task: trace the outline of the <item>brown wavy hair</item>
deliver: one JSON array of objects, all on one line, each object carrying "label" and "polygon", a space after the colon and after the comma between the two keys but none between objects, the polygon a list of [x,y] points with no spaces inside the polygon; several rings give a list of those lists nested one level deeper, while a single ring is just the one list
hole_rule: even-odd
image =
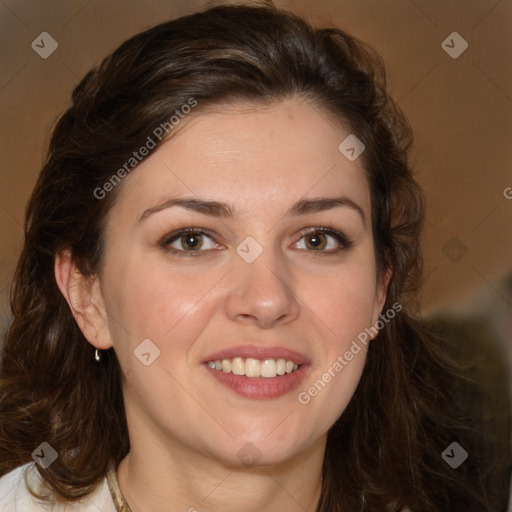
[{"label": "brown wavy hair", "polygon": [[370,345],[363,376],[352,400],[329,433],[323,468],[323,487],[318,512],[397,512],[405,507],[422,512],[454,510],[453,505],[470,491],[456,491],[473,467],[469,463],[459,469],[456,481],[440,454],[453,439],[456,425],[445,413],[454,372],[437,340],[422,326],[416,299],[422,276],[420,236],[424,219],[424,195],[412,175],[408,155],[412,140],[410,125],[387,92],[383,60],[375,50],[336,27],[314,28],[299,16],[267,5],[221,5],[156,26],[131,38],[83,78],[72,94],[72,106],[62,115],[53,132],[47,159],[27,207],[25,240],[11,289],[12,322],[2,349],[0,373],[0,476],[31,459],[31,452],[45,440],[60,454],[47,470],[36,465],[48,487],[61,499],[73,501],[89,493],[105,476],[109,462],[119,463],[130,449],[121,384],[121,371],[113,349],[104,352],[101,363],[94,362],[93,348],[83,336],[57,286],[54,274],[55,256],[68,248],[83,275],[95,275],[101,270],[106,216],[122,187],[122,183],[99,201],[93,191],[107,181],[146,141],[156,127],[165,122],[192,97],[199,102],[192,115],[199,115],[211,106],[238,101],[272,104],[294,96],[303,98],[357,136],[367,146],[362,156],[371,195],[372,221],[377,267],[381,278],[385,269],[393,269],[384,310],[397,302],[404,307]]}]

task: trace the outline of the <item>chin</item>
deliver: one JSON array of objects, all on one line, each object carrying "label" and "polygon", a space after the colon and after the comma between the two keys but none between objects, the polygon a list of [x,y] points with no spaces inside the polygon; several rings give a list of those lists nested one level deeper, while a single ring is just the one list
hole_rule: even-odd
[{"label": "chin", "polygon": [[226,439],[224,443],[220,446],[218,444],[212,448],[211,453],[213,457],[229,467],[263,469],[287,463],[300,455],[307,450],[311,443],[306,443],[305,439],[297,440],[292,440],[289,436],[282,439],[277,436],[272,439],[268,435],[268,431],[257,436],[249,437],[243,436]]}]

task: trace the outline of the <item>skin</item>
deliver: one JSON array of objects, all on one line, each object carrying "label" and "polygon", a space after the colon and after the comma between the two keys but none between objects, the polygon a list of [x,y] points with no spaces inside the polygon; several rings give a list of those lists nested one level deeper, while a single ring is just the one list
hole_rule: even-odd
[{"label": "skin", "polygon": [[[315,511],[320,496],[321,470],[327,432],[348,404],[359,382],[366,355],[365,348],[306,405],[299,403],[297,393],[308,389],[350,346],[359,333],[376,322],[384,304],[388,277],[377,282],[372,236],[370,194],[360,158],[351,163],[337,148],[348,133],[305,101],[295,98],[270,106],[230,105],[186,119],[178,132],[127,176],[107,220],[104,264],[100,275],[88,280],[78,272],[68,251],[56,257],[55,276],[87,340],[100,350],[114,347],[124,374],[123,388],[132,450],[118,468],[119,485],[133,512],[145,510],[252,511],[268,510]],[[312,364],[299,388],[279,398],[258,400],[241,397],[217,382],[201,364],[205,357],[221,349],[246,344],[286,347],[305,355]],[[144,211],[172,197],[192,197],[229,203],[238,215],[232,218],[218,218],[174,205],[139,220]],[[209,229],[215,241],[204,237],[202,254],[195,257],[173,252],[158,243],[167,235],[186,227]],[[301,215],[287,215],[288,210],[300,199],[346,196],[360,207],[366,220],[353,207],[341,206]],[[325,249],[312,249],[302,231],[325,226],[341,231],[353,244],[346,249],[328,234]],[[132,353],[143,339],[150,339],[160,349],[160,356],[146,367]],[[264,249],[261,255],[250,265],[237,254],[236,247],[249,235]],[[250,441],[262,454],[256,465],[247,468],[236,455]],[[178,252],[181,247],[179,238],[171,244]]]}]

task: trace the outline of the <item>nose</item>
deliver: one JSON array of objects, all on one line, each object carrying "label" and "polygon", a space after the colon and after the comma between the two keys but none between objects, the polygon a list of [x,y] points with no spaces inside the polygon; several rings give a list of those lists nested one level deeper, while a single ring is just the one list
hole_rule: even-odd
[{"label": "nose", "polygon": [[249,263],[238,257],[233,270],[230,274],[230,290],[225,303],[226,313],[231,320],[240,323],[252,324],[258,327],[266,329],[289,323],[298,318],[300,310],[299,302],[293,290],[293,279],[285,262],[281,261],[276,253],[265,249],[255,262]]}]

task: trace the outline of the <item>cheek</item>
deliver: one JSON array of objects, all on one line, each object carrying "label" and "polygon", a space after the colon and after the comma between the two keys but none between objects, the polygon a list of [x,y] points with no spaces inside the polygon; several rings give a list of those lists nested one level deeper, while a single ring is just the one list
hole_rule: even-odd
[{"label": "cheek", "polygon": [[105,285],[108,310],[113,320],[109,325],[116,351],[132,351],[145,339],[151,339],[162,352],[177,352],[184,349],[184,344],[192,342],[208,320],[209,312],[213,311],[212,299],[214,295],[213,291],[219,279],[216,271],[194,276],[177,272],[168,265],[151,265],[146,261],[133,260],[117,266],[118,270],[110,273],[110,278]]},{"label": "cheek", "polygon": [[[313,431],[319,432],[327,431],[343,412],[352,398],[359,383],[365,363],[369,339],[364,330],[370,326],[375,300],[375,282],[370,273],[358,272],[350,272],[339,271],[335,279],[331,279],[322,286],[316,287],[310,298],[310,303],[314,305],[312,318],[321,319],[316,321],[319,351],[316,365],[312,365],[312,373],[307,385],[299,389],[297,397],[300,404],[308,413],[304,424]],[[361,343],[361,332],[366,337]]]},{"label": "cheek", "polygon": [[327,426],[332,424],[348,404],[359,382],[365,363],[369,339],[365,329],[371,326],[374,313],[376,295],[375,266],[370,256],[365,252],[338,268],[336,272],[314,279],[309,279],[303,288],[304,301],[312,312],[311,319],[316,322],[319,348],[317,363],[313,368],[309,388],[299,390],[303,393],[300,403],[307,405],[314,418],[322,417],[322,425]]},{"label": "cheek", "polygon": [[341,340],[351,339],[371,324],[375,306],[376,292],[375,269],[371,262],[362,260],[344,267],[340,266],[336,272],[324,277],[309,277],[304,283],[301,294],[307,306],[324,325],[324,331],[331,344],[339,344]]}]

